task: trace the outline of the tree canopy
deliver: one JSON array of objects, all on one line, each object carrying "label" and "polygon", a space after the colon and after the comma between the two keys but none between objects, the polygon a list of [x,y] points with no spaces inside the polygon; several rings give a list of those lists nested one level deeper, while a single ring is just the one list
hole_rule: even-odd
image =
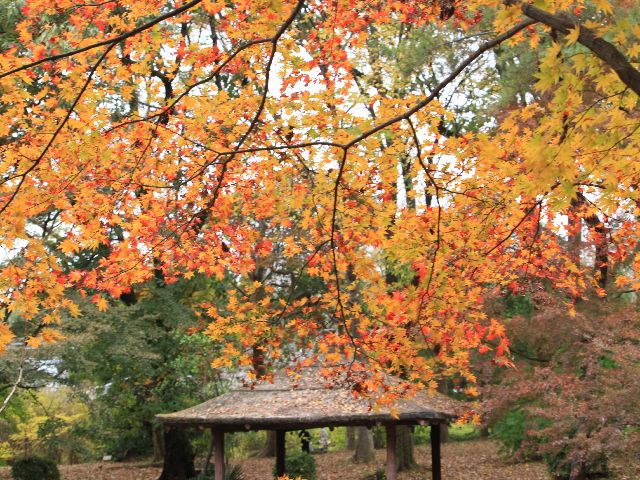
[{"label": "tree canopy", "polygon": [[[105,311],[111,302],[135,303],[145,282],[168,284],[197,276],[226,279],[226,292],[199,295],[192,305],[208,336],[225,344],[215,366],[252,365],[257,374],[283,355],[350,366],[356,393],[377,392],[384,370],[435,388],[440,375],[463,377],[474,394],[471,354],[492,355],[498,364],[509,363],[509,343],[501,323],[487,312],[486,303],[492,296],[525,291],[534,283],[548,285],[563,295],[569,312],[578,298],[639,289],[636,255],[639,168],[640,27],[636,2],[621,0],[460,1],[358,0],[194,0],[187,2],[116,0],[93,3],[29,1],[7,4],[16,20],[15,34],[1,35],[0,74],[0,237],[2,244],[0,349],[12,341],[16,323],[31,325],[26,341],[31,347],[58,339],[56,325],[62,317],[83,315],[70,293],[75,290]],[[366,363],[375,373],[358,375]],[[387,395],[405,394],[409,384]],[[588,245],[576,249],[576,238]]]}]

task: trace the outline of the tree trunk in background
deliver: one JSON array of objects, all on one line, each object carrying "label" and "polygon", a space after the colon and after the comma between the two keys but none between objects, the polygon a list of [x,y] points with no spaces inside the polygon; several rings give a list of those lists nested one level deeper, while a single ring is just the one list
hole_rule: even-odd
[{"label": "tree trunk in background", "polygon": [[194,455],[189,441],[184,431],[180,429],[173,429],[167,428],[164,432],[164,440],[165,450],[163,470],[158,480],[187,480],[196,476],[194,464]]},{"label": "tree trunk in background", "polygon": [[267,437],[265,445],[259,455],[261,457],[276,457],[276,432],[271,430],[266,432],[267,433]]},{"label": "tree trunk in background", "polygon": [[414,181],[411,170],[413,159],[411,156],[403,154],[400,158],[402,173],[402,178],[405,191],[405,199],[407,207],[410,211],[416,211],[416,199],[415,197],[416,193],[414,187]]},{"label": "tree trunk in background", "polygon": [[378,427],[373,427],[372,430],[374,446],[375,449],[381,449],[386,447],[386,431],[384,427]]},{"label": "tree trunk in background", "polygon": [[357,427],[357,443],[354,457],[354,461],[359,462],[368,463],[373,461],[375,457],[375,452],[373,442],[373,437],[371,431],[365,427]]},{"label": "tree trunk in background", "polygon": [[449,425],[445,424],[442,424],[440,430],[440,441],[441,443],[445,443],[449,441]]},{"label": "tree trunk in background", "polygon": [[350,450],[355,450],[356,446],[356,428],[354,427],[346,427],[346,448]]},{"label": "tree trunk in background", "polygon": [[594,267],[594,278],[598,286],[603,290],[607,287],[607,283],[609,266],[609,245],[608,230],[606,226],[596,213],[590,213],[587,209],[589,206],[589,202],[582,192],[578,192],[575,199],[571,200],[571,206],[573,210],[573,224],[569,226],[569,246],[570,250],[573,254],[574,260],[578,266],[581,264],[581,255],[584,245],[582,232],[583,220],[588,228],[588,235],[595,248]]},{"label": "tree trunk in background", "polygon": [[153,448],[153,458],[154,462],[158,462],[163,460],[164,454],[164,441],[163,428],[162,424],[154,424],[152,428]]},{"label": "tree trunk in background", "polygon": [[416,468],[417,464],[414,457],[414,445],[411,427],[404,425],[396,425],[396,455],[398,472],[410,470]]},{"label": "tree trunk in background", "polygon": [[[448,396],[450,392],[448,379],[442,379],[438,384],[437,391],[447,396]],[[445,443],[449,441],[449,428],[448,424],[442,424],[440,428],[440,442]]]}]

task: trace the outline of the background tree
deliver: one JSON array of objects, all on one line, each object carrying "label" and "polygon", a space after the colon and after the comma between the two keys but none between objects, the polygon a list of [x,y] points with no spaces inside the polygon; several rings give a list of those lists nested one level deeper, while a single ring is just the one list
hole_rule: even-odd
[{"label": "background tree", "polygon": [[[7,140],[0,153],[0,234],[7,256],[0,273],[0,301],[6,314],[0,328],[1,345],[8,345],[22,324],[25,345],[34,346],[56,339],[60,319],[82,313],[69,291],[87,295],[100,311],[121,300],[133,305],[149,281],[166,285],[201,275],[231,282],[222,302],[213,295],[194,306],[196,315],[207,322],[206,335],[223,345],[215,367],[252,366],[256,375],[284,356],[348,370],[355,395],[375,397],[382,405],[420,388],[436,389],[440,378],[454,377],[474,396],[472,357],[492,351],[495,364],[511,363],[504,325],[488,313],[486,298],[539,280],[565,297],[568,310],[587,292],[608,293],[600,284],[611,271],[619,271],[616,287],[637,288],[636,254],[624,245],[635,242],[638,130],[637,108],[640,74],[636,67],[638,29],[628,23],[630,3],[549,1],[534,4],[480,0],[461,5],[439,2],[228,2],[194,0],[177,7],[163,2],[108,2],[102,6],[29,2],[20,12],[25,19],[17,25],[18,44],[1,53],[0,90],[4,107],[0,136]],[[538,51],[537,82],[517,89],[517,109],[496,112],[499,98],[483,111],[485,76],[495,92],[507,77],[478,62],[500,45],[497,69],[519,66],[524,49]],[[453,25],[442,54],[421,64],[413,57],[391,69],[382,42],[399,38],[398,58],[413,45],[430,45],[415,32],[444,26]],[[599,254],[594,266],[565,248],[573,230],[562,225],[565,218],[584,220]],[[282,266],[315,287],[312,294],[297,294],[294,278],[277,287]],[[616,235],[628,242],[610,242],[606,229],[611,218],[617,218]],[[400,385],[385,384],[386,372],[405,377]],[[403,189],[408,208],[398,210]],[[627,270],[603,264],[623,261]]]},{"label": "background tree", "polygon": [[635,379],[638,350],[636,345],[636,306],[612,303],[597,305],[592,302],[581,304],[574,318],[569,318],[561,304],[549,294],[541,292],[533,296],[537,312],[529,318],[516,317],[507,325],[517,351],[523,352],[517,361],[519,368],[490,389],[487,406],[497,437],[502,440],[508,452],[522,459],[543,458],[558,478],[596,478],[609,472],[609,460],[618,453],[635,451],[637,443],[634,412],[638,405]]}]

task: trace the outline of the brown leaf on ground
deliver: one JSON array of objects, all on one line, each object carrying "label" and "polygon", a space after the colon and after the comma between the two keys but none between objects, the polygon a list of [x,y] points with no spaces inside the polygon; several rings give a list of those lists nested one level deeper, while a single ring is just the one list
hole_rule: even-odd
[{"label": "brown leaf on ground", "polygon": [[[92,463],[72,465],[64,465],[58,466],[62,475],[62,480],[155,480],[160,476],[161,468],[144,466],[135,463],[103,462]],[[0,480],[11,480],[10,468],[6,467],[0,469]]]},{"label": "brown leaf on ground", "polygon": [[[507,464],[498,454],[496,444],[488,439],[463,442],[451,442],[443,445],[442,456],[443,478],[447,480],[504,480],[508,479],[527,480],[551,480],[543,463]],[[63,480],[157,480],[162,469],[133,463],[99,462],[97,463],[60,466]],[[318,480],[358,480],[380,468],[384,468],[386,451],[377,450],[375,464],[356,464],[351,460],[352,452],[344,451],[316,455],[318,470]],[[246,459],[235,462],[241,464],[248,480],[270,480],[274,459]],[[399,475],[399,480],[427,480],[431,478],[430,467],[430,450],[428,446],[418,446],[416,450],[416,459],[421,468],[412,472],[404,472]],[[10,468],[0,468],[0,480],[11,480]]]},{"label": "brown leaf on ground", "polygon": [[[443,478],[447,480],[504,480],[508,479],[529,480],[551,480],[543,463],[507,464],[498,454],[496,444],[488,439],[463,442],[452,442],[442,445],[442,468]],[[351,459],[353,452],[348,451],[334,452],[322,455],[316,455],[318,475],[318,480],[335,480],[360,479],[385,466],[386,451],[377,450],[375,464],[356,464]],[[398,480],[427,480],[431,478],[431,455],[429,446],[420,446],[416,448],[415,457],[420,466],[417,471],[399,473]],[[273,459],[249,459],[240,462],[248,480],[264,480],[270,478]]]}]

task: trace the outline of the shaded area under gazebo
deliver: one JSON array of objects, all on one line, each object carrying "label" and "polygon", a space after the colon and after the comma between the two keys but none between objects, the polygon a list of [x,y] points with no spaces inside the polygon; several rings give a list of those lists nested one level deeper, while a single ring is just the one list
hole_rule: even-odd
[{"label": "shaded area under gazebo", "polygon": [[237,388],[201,404],[178,412],[156,416],[164,427],[206,427],[211,429],[215,451],[215,480],[223,480],[225,471],[224,452],[224,433],[254,430],[272,430],[276,432],[276,471],[278,476],[285,475],[285,435],[287,431],[323,427],[384,425],[387,437],[387,455],[386,480],[397,480],[396,449],[396,425],[431,425],[431,435],[432,479],[441,480],[440,433],[441,425],[449,423],[456,416],[455,401],[439,393],[431,394],[420,392],[410,399],[398,401],[394,406],[394,417],[388,409],[372,410],[368,399],[355,399],[348,384],[332,381],[330,385],[321,375],[318,368],[305,368],[295,379],[288,376],[282,371],[275,375],[273,383],[260,383],[252,387]]}]

